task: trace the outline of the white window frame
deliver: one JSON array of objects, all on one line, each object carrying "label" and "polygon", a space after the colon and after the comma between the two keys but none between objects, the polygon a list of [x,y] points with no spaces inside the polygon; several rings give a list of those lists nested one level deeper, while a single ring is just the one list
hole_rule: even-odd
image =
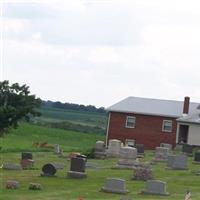
[{"label": "white window frame", "polygon": [[[126,116],[126,122],[125,127],[128,128],[135,128],[136,121],[136,117],[132,116]],[[127,125],[128,121],[129,118],[133,119],[133,126],[129,126]]]},{"label": "white window frame", "polygon": [[[162,128],[162,132],[168,132],[168,133],[172,132],[173,128],[173,124],[172,120],[163,120]],[[171,123],[171,129],[170,130],[166,130],[164,129],[166,121],[167,123]]]}]

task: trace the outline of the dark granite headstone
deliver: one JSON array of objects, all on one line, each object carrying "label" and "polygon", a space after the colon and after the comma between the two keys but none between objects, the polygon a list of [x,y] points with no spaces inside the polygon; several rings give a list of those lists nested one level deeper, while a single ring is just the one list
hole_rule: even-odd
[{"label": "dark granite headstone", "polygon": [[55,176],[56,171],[57,171],[55,166],[53,164],[49,163],[47,164],[45,164],[42,168],[43,174],[40,175],[43,176],[49,176],[47,177]]},{"label": "dark granite headstone", "polygon": [[71,158],[71,162],[70,171],[68,173],[68,177],[73,178],[86,178],[87,176],[85,172],[86,164],[86,160],[84,158],[80,158],[76,157],[75,158]]},{"label": "dark granite headstone", "polygon": [[22,152],[21,157],[22,161],[24,159],[31,159],[32,161],[33,156],[32,158],[32,153],[28,152]]},{"label": "dark granite headstone", "polygon": [[193,151],[193,146],[188,144],[183,144],[182,148],[182,152],[188,154],[188,155],[192,155]]},{"label": "dark granite headstone", "polygon": [[72,158],[71,160],[71,164],[70,171],[83,172],[85,172],[85,166],[86,164],[85,159],[77,157],[76,158]]},{"label": "dark granite headstone", "polygon": [[200,150],[196,152],[195,151],[194,162],[200,163]]},{"label": "dark granite headstone", "polygon": [[137,153],[140,155],[143,155],[144,153],[144,145],[142,144],[136,144],[135,147],[137,149]]}]

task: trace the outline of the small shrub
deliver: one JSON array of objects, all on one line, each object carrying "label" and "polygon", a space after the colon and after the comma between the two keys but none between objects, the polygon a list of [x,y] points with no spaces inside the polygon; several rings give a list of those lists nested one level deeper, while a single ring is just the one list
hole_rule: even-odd
[{"label": "small shrub", "polygon": [[84,152],[81,153],[86,156],[88,157],[86,158],[91,158],[91,159],[95,158],[95,149],[93,148],[88,150],[87,150]]}]

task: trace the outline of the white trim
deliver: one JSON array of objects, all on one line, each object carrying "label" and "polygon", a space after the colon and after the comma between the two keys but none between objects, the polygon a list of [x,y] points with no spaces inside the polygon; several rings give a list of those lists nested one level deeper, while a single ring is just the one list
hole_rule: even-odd
[{"label": "white trim", "polygon": [[175,118],[176,119],[181,117],[182,115],[183,114],[179,115],[170,115],[158,113],[150,113],[140,112],[125,110],[119,110],[105,109],[109,112],[115,112],[124,113],[129,114],[127,113],[133,114],[131,113],[136,114],[151,116],[155,116],[166,117]]},{"label": "white trim", "polygon": [[108,141],[108,134],[110,125],[110,121],[111,113],[110,111],[109,113],[107,125],[106,138],[106,148],[108,145],[107,146],[108,142],[107,144]]},{"label": "white trim", "polygon": [[[172,132],[173,128],[173,124],[172,120],[163,120],[162,127],[162,132],[168,132],[168,133]],[[164,130],[164,123],[166,122],[170,122],[171,124],[171,130]]]},{"label": "white trim", "polygon": [[[126,119],[125,128],[135,128],[136,118],[135,116],[128,116],[130,115],[126,116]],[[134,119],[134,123],[133,126],[127,126],[128,118],[130,118]]]}]

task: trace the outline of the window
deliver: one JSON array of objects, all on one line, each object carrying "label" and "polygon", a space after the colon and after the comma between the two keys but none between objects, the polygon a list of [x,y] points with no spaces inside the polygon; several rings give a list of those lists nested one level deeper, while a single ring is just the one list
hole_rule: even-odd
[{"label": "window", "polygon": [[135,117],[131,116],[127,116],[126,121],[126,128],[134,128],[135,126]]},{"label": "window", "polygon": [[172,132],[172,121],[170,120],[163,120],[163,124],[162,129],[163,132]]}]

